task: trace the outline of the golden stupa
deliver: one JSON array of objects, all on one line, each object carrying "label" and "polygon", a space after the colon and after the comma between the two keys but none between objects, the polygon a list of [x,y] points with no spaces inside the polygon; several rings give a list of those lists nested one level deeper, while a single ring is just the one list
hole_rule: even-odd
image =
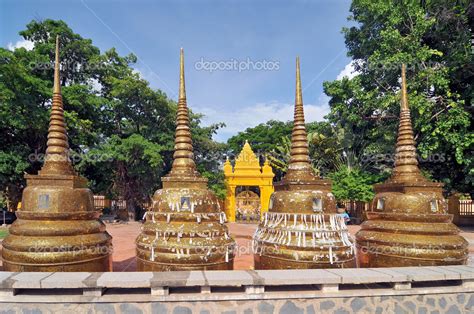
[{"label": "golden stupa", "polygon": [[181,48],[180,61],[180,78],[174,158],[172,169],[168,175],[162,178],[163,188],[156,191],[153,197],[153,208],[146,213],[146,220],[136,241],[137,261],[137,271],[200,270],[233,270],[234,249],[235,242],[229,235],[225,222],[226,218],[220,207],[218,200],[214,193],[207,188],[207,180],[200,175],[196,169],[190,130],[190,124],[185,92],[184,63],[183,51]]},{"label": "golden stupa", "polygon": [[294,122],[291,141],[291,157],[286,175],[280,183],[275,184],[275,191],[270,198],[269,212],[265,214],[254,236],[254,249],[255,269],[298,269],[355,267],[354,247],[343,218],[336,214],[336,202],[331,190],[331,181],[319,178],[315,174],[310,162],[307,136],[305,125],[299,64],[299,57],[296,61],[296,94],[294,116]]},{"label": "golden stupa", "polygon": [[9,229],[9,234],[4,240],[2,253],[4,270],[17,272],[24,271],[46,271],[50,272],[59,271],[110,271],[112,267],[111,252],[112,254],[111,237],[106,231],[105,225],[98,219],[100,212],[94,209],[92,192],[88,189],[86,179],[76,174],[69,159],[69,148],[60,85],[59,62],[59,39],[56,37],[56,55],[55,60],[53,97],[48,134],[47,147],[44,164],[38,175],[26,175],[27,185],[23,192],[22,201],[22,208],[16,212],[18,218]]},{"label": "golden stupa", "polygon": [[368,220],[361,225],[361,230],[356,234],[357,248],[360,267],[428,266],[465,264],[468,257],[468,242],[459,235],[459,230],[452,222],[452,215],[447,214],[447,204],[442,194],[442,183],[428,181],[419,170],[407,96],[405,72],[405,65],[402,65],[402,80],[400,122],[396,147],[395,164],[392,175],[385,183],[374,185],[376,195],[373,201],[373,210],[367,213]]}]

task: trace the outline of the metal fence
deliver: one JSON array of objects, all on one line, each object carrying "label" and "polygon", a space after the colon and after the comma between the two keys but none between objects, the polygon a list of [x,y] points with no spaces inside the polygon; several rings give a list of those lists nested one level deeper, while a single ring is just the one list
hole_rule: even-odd
[{"label": "metal fence", "polygon": [[[449,198],[448,200],[450,209],[449,211],[454,217],[454,223],[461,225],[470,225],[474,224],[474,200],[460,200],[457,198]],[[371,207],[372,206],[371,202],[353,201],[341,201],[342,204],[346,209],[351,218],[351,222],[358,224],[362,222],[366,219],[365,213],[372,210]]]},{"label": "metal fence", "polygon": [[472,200],[459,200],[459,215],[462,216],[474,216],[474,201]]},{"label": "metal fence", "polygon": [[101,210],[105,208],[115,209],[119,209],[121,210],[126,208],[127,204],[125,200],[121,198],[111,200],[101,195],[94,195],[93,199],[94,201],[94,207],[97,209]]},{"label": "metal fence", "polygon": [[[355,201],[341,201],[340,203],[345,207],[350,217],[352,223],[359,224],[366,219],[365,213],[372,210],[371,207],[371,202]],[[457,202],[450,211],[455,217],[454,222],[457,223],[457,217],[464,218],[474,219],[474,200],[467,200],[449,199],[450,202]],[[101,195],[94,195],[94,207],[99,210],[103,210],[104,208],[108,208],[113,212],[127,208],[127,204],[125,200],[121,198],[111,200]],[[151,209],[151,202],[148,202],[142,205],[145,209]]]}]

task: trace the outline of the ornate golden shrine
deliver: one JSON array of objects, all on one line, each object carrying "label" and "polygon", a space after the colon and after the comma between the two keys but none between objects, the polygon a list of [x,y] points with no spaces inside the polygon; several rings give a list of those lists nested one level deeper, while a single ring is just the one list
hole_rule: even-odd
[{"label": "ornate golden shrine", "polygon": [[237,186],[258,186],[260,190],[260,212],[261,216],[268,211],[268,208],[270,197],[273,192],[273,180],[274,174],[270,165],[266,160],[262,168],[258,159],[252,149],[247,140],[234,164],[234,170],[228,158],[224,165],[224,172],[227,191],[225,211],[228,221],[235,222],[236,214],[236,196],[235,194]]}]

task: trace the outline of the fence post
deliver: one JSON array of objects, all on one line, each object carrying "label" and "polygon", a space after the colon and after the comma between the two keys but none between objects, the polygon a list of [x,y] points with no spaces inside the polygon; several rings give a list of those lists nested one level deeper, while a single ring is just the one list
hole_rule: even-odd
[{"label": "fence post", "polygon": [[453,215],[453,223],[457,225],[460,223],[460,201],[459,196],[455,193],[448,197],[448,213]]}]

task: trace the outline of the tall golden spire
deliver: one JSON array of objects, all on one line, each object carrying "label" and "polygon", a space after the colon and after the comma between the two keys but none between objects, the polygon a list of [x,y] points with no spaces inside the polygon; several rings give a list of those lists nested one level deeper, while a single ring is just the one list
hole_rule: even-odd
[{"label": "tall golden spire", "polygon": [[395,164],[392,175],[386,182],[374,185],[375,196],[372,202],[372,210],[366,212],[366,218],[356,236],[356,247],[359,267],[396,267],[458,265],[466,264],[469,254],[469,243],[459,235],[459,230],[452,222],[453,215],[447,214],[447,203],[443,196],[443,184],[430,181],[423,176],[419,170],[408,102],[406,80],[406,68],[404,63],[401,70],[401,93],[399,131],[396,145]]},{"label": "tall golden spire", "polygon": [[182,47],[180,50],[180,69],[179,88],[179,94],[178,99],[184,99],[186,106],[186,98],[185,83],[184,64],[184,51]]},{"label": "tall golden spire", "polygon": [[69,149],[63,105],[60,83],[60,72],[59,49],[59,36],[57,36],[56,41],[54,75],[53,96],[47,140],[47,146],[45,159],[45,163],[42,169],[42,173],[55,174],[75,174],[69,158]]},{"label": "tall golden spire", "polygon": [[307,133],[306,133],[302,93],[300,71],[300,65],[299,56],[296,59],[296,92],[295,96],[294,119],[294,125],[292,130],[290,160],[288,170],[294,169],[311,168],[308,145]]},{"label": "tall golden spire", "polygon": [[54,76],[53,94],[59,94],[60,96],[61,91],[60,84],[60,70],[59,51],[59,35],[56,36],[55,56]]},{"label": "tall golden spire", "polygon": [[175,151],[173,156],[174,160],[171,168],[170,176],[177,176],[181,175],[190,176],[198,176],[194,159],[193,148],[191,136],[189,114],[186,100],[185,85],[184,62],[184,52],[181,47],[180,56],[180,72],[179,91],[177,113],[175,140]]},{"label": "tall golden spire", "polygon": [[68,157],[69,148],[60,85],[59,56],[59,37],[56,41],[53,93],[45,161],[44,165],[37,175],[25,174],[26,185],[22,195],[22,206],[19,210],[18,218],[11,226],[9,234],[3,241],[3,267],[5,271],[16,272],[24,271],[41,272],[99,272],[112,270],[112,249],[111,236],[106,232],[104,223],[98,219],[100,213],[92,204],[93,195],[91,190],[87,188],[87,180],[75,173]]},{"label": "tall golden spire", "polygon": [[[206,270],[229,270],[233,268],[234,250],[235,242],[230,236],[225,221],[225,214],[221,211],[219,201],[215,194],[207,188],[207,179],[198,174],[193,157],[193,149],[191,137],[189,117],[185,93],[184,54],[181,48],[180,61],[180,77],[174,159],[170,174],[162,178],[163,188],[154,192],[152,208],[147,212],[144,226],[136,241],[137,270],[141,271]],[[229,161],[226,161],[226,171],[233,172]]]},{"label": "tall golden spire", "polygon": [[289,269],[340,268],[355,267],[355,257],[353,253],[353,245],[343,219],[336,212],[336,204],[334,196],[331,192],[331,181],[317,177],[310,163],[307,135],[305,125],[299,58],[296,58],[296,87],[294,117],[294,124],[292,132],[290,159],[288,170],[282,180],[274,184],[275,191],[271,196],[268,210],[258,227],[253,238],[255,269]]},{"label": "tall golden spire", "polygon": [[402,64],[401,77],[402,80],[401,87],[400,118],[398,136],[396,145],[395,164],[391,180],[409,182],[415,180],[425,180],[421,174],[418,165],[415,142],[412,127],[408,102],[406,80],[406,68],[405,64]]},{"label": "tall golden spire", "polygon": [[401,73],[401,110],[409,110],[407,96],[406,76],[406,65],[404,64],[402,64]]}]

